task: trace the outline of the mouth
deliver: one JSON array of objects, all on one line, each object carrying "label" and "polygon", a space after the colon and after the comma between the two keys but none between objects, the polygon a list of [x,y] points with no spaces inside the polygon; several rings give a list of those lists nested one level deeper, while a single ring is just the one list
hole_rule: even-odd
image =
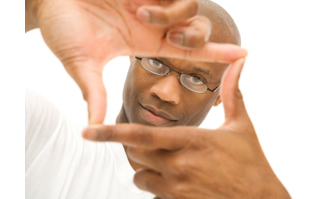
[{"label": "mouth", "polygon": [[173,123],[177,121],[177,119],[176,119],[167,113],[158,109],[155,108],[155,107],[147,105],[143,105],[139,103],[141,107],[140,113],[145,120],[151,124],[156,126],[167,125],[171,123]]}]

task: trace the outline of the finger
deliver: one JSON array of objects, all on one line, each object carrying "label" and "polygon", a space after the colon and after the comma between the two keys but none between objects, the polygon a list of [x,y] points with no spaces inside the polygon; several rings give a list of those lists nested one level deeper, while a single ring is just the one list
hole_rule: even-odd
[{"label": "finger", "polygon": [[136,52],[137,56],[149,56],[156,57],[154,56],[165,57],[183,59],[195,61],[208,62],[230,63],[236,60],[247,56],[247,50],[233,44],[222,44],[209,42],[203,45],[203,47],[196,49],[182,49],[178,47],[171,45],[166,41],[164,41],[161,46],[161,47],[157,52],[153,51],[147,52],[146,53]]},{"label": "finger", "polygon": [[190,143],[189,137],[198,129],[194,127],[151,127],[143,125],[133,124],[119,124],[115,126],[110,126],[98,125],[90,126],[83,130],[82,134],[84,138],[93,141],[106,141],[119,142],[125,145],[132,147],[140,147],[153,149],[157,149],[176,150],[182,148]]},{"label": "finger", "polygon": [[187,48],[198,48],[203,46],[208,40],[210,36],[212,28],[212,25],[209,19],[203,16],[195,16],[180,25],[177,25],[176,27],[169,30],[166,37],[168,42],[173,45],[174,45]]},{"label": "finger", "polygon": [[91,125],[98,124],[102,124],[105,118],[107,106],[106,92],[104,86],[103,82],[99,82],[95,83],[97,81],[92,78],[91,81],[94,81],[85,92],[85,100],[87,101],[88,105],[88,116],[89,124]]},{"label": "finger", "polygon": [[167,169],[168,165],[165,159],[166,159],[166,154],[167,156],[171,153],[170,152],[166,150],[148,149],[137,147],[127,147],[126,153],[131,160],[150,169],[157,171],[162,172]]},{"label": "finger", "polygon": [[174,1],[164,1],[166,5],[146,5],[142,6],[138,9],[136,14],[138,19],[143,22],[149,23],[154,25],[163,26],[169,26],[183,21],[190,18],[197,14],[199,3],[195,0],[178,0]]},{"label": "finger", "polygon": [[161,174],[155,171],[147,169],[141,169],[135,172],[137,173],[134,176],[134,182],[136,186],[140,189],[153,193],[155,195],[160,198],[173,198],[168,195],[168,183],[166,182]]},{"label": "finger", "polygon": [[84,67],[79,65],[77,66],[65,66],[68,72],[73,78],[76,82],[80,88],[83,94],[84,99],[88,105],[88,114],[89,124],[100,124],[104,122],[105,116],[107,103],[106,98],[106,92],[102,78],[102,74],[101,69],[93,69],[89,66]]},{"label": "finger", "polygon": [[241,92],[238,85],[241,72],[245,62],[245,59],[239,59],[230,65],[230,66],[225,73],[222,80],[220,93],[224,108],[225,114],[225,119],[226,123],[235,120],[239,119],[248,118],[248,117]]}]

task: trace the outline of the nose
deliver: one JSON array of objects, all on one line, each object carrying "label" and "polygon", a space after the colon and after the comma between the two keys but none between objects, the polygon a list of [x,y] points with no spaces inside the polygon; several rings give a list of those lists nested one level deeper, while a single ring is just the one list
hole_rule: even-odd
[{"label": "nose", "polygon": [[151,87],[150,92],[153,95],[157,97],[163,101],[165,101],[175,105],[179,104],[180,98],[181,89],[181,85],[178,79],[178,74],[170,74],[167,76],[165,76],[158,78],[157,82]]}]

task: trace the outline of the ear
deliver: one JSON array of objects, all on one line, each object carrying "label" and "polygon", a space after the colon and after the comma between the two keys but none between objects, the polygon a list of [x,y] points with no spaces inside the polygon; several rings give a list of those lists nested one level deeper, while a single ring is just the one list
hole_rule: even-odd
[{"label": "ear", "polygon": [[213,105],[214,106],[218,106],[222,101],[220,96],[219,94],[216,100]]}]

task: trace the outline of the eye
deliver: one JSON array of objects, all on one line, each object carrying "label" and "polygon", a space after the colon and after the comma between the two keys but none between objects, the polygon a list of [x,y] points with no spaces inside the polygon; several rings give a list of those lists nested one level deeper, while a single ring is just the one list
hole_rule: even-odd
[{"label": "eye", "polygon": [[199,85],[200,84],[204,84],[204,82],[200,77],[196,76],[189,76],[188,80],[192,83],[195,84]]},{"label": "eye", "polygon": [[163,67],[163,64],[160,62],[154,59],[149,59],[149,64],[153,67],[159,69]]}]

